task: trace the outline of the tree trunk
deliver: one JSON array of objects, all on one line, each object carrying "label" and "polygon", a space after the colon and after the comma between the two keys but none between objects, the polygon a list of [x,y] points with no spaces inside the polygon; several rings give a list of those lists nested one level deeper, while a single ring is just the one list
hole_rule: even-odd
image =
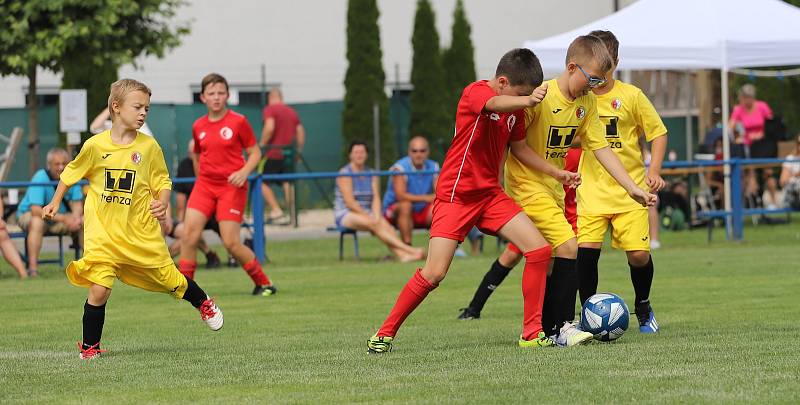
[{"label": "tree trunk", "polygon": [[37,87],[36,65],[34,65],[28,70],[29,86],[27,105],[28,115],[28,128],[29,140],[28,144],[29,154],[29,178],[40,168],[38,159],[39,155],[38,122],[38,110]]}]

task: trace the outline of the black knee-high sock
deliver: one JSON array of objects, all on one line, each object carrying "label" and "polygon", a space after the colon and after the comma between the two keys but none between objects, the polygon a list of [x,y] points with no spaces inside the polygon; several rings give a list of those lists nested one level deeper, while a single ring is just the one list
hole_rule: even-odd
[{"label": "black knee-high sock", "polygon": [[553,278],[553,273],[547,277],[545,293],[543,302],[542,315],[542,324],[543,330],[547,336],[555,335],[558,331],[559,326],[556,325],[558,316],[558,303],[556,289],[556,279]]},{"label": "black knee-high sock", "polygon": [[497,259],[492,265],[489,271],[485,275],[474,295],[472,300],[469,305],[470,308],[478,313],[482,310],[486,302],[494,291],[503,281],[512,269],[514,267],[504,267]]},{"label": "black knee-high sock", "polygon": [[84,306],[84,312],[82,321],[83,327],[83,349],[97,345],[98,349],[102,333],[105,316],[105,311],[106,305],[96,306],[89,304],[87,299]]},{"label": "black knee-high sock", "polygon": [[559,326],[566,322],[570,322],[574,320],[575,316],[575,304],[579,286],[579,281],[576,266],[576,259],[571,259],[556,257],[553,262],[553,274],[557,274],[559,278],[557,286],[559,289],[559,317],[557,320]]},{"label": "black knee-high sock", "polygon": [[649,303],[649,296],[654,274],[654,270],[652,256],[651,256],[646,264],[641,267],[635,267],[629,263],[631,279],[635,292],[635,301],[637,305],[642,304]]},{"label": "black knee-high sock", "polygon": [[600,249],[588,248],[578,248],[577,259],[577,265],[579,281],[580,301],[582,306],[586,300],[597,292],[598,278],[598,263],[601,251]]},{"label": "black knee-high sock", "polygon": [[184,294],[183,299],[191,303],[195,308],[199,308],[203,302],[207,299],[207,295],[197,284],[194,280],[190,278],[186,278],[188,285],[186,292]]}]

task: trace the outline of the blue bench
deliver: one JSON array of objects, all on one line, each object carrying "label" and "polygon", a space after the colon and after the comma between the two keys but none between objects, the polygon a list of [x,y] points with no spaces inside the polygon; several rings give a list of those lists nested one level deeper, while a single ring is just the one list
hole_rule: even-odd
[{"label": "blue bench", "polygon": [[[703,218],[708,219],[708,241],[711,242],[712,240],[714,223],[714,219],[722,219],[728,221],[727,217],[731,216],[733,212],[722,210],[712,210],[710,211],[698,211],[696,214],[698,218]],[[774,214],[786,214],[787,221],[791,222],[791,213],[794,211],[790,208],[770,209],[758,208],[751,209],[743,209],[743,216],[750,216]]]},{"label": "blue bench", "polygon": [[[44,237],[58,237],[58,248],[59,250],[58,259],[45,259],[39,258],[38,264],[58,263],[60,267],[64,267],[64,248],[63,239],[65,236],[71,239],[71,235],[63,235],[46,233]],[[18,232],[9,232],[9,237],[12,239],[23,239],[24,252],[21,256],[22,260],[28,265],[29,254],[27,242],[27,233],[20,231]],[[78,245],[73,246],[76,260],[81,257],[81,250]]]},{"label": "blue bench", "polygon": [[327,231],[339,232],[339,261],[343,260],[344,246],[344,239],[346,235],[352,235],[354,243],[354,251],[355,257],[358,261],[360,259],[359,252],[359,246],[357,232],[358,231],[348,228],[333,226],[327,228]]}]

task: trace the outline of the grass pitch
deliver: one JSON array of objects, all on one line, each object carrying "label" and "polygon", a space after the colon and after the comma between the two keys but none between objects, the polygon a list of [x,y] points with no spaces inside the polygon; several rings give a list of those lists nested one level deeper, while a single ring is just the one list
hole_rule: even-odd
[{"label": "grass pitch", "polygon": [[[793,403],[800,397],[800,350],[796,295],[800,288],[800,223],[747,228],[745,243],[726,243],[718,232],[714,243],[706,244],[704,231],[662,234],[665,247],[654,253],[656,273],[651,299],[663,332],[655,336],[639,335],[634,319],[628,332],[617,342],[572,348],[520,349],[515,344],[521,328],[522,303],[520,288],[521,266],[515,269],[483,310],[483,319],[464,322],[455,319],[498,252],[490,238],[483,256],[456,260],[447,278],[409,318],[397,337],[394,353],[368,356],[364,343],[383,320],[415,266],[377,261],[386,251],[371,238],[362,237],[362,261],[337,261],[335,239],[270,243],[268,249],[272,262],[266,269],[281,291],[274,297],[252,298],[249,278],[239,269],[198,271],[196,281],[217,300],[225,315],[225,327],[218,333],[210,332],[187,302],[117,284],[108,305],[103,340],[106,356],[89,362],[79,360],[75,344],[81,337],[81,319],[86,290],[69,285],[60,268],[44,268],[38,280],[16,281],[4,263],[0,287],[3,331],[0,335],[0,402],[81,403],[209,402],[315,403],[469,403],[748,402]],[[616,292],[630,304],[634,298],[624,254],[607,249],[601,258],[599,291]]]}]

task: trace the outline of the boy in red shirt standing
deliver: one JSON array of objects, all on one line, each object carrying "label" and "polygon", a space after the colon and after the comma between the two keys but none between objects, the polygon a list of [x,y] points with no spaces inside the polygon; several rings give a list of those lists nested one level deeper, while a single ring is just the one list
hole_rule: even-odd
[{"label": "boy in red shirt standing", "polygon": [[367,341],[369,353],[391,352],[393,339],[404,320],[444,278],[457,248],[472,227],[476,226],[486,233],[498,234],[519,245],[525,256],[525,266],[522,283],[524,302],[523,330],[518,343],[522,347],[551,346],[555,343],[542,332],[541,315],[547,269],[551,254],[551,247],[517,204],[504,193],[499,183],[499,169],[507,149],[523,163],[558,179],[563,183],[575,186],[580,182],[578,175],[558,169],[547,163],[526,145],[523,108],[535,105],[545,97],[547,87],[538,87],[543,81],[541,66],[537,57],[528,49],[513,49],[500,59],[494,79],[475,82],[465,88],[457,108],[455,135],[444,161],[436,190],[427,261],[423,268],[418,269],[402,290],[388,317],[375,335]]},{"label": "boy in red shirt standing", "polygon": [[[241,242],[240,233],[242,219],[247,200],[247,178],[260,161],[261,153],[252,128],[244,116],[227,108],[228,84],[225,78],[218,74],[212,73],[205,76],[201,83],[201,100],[207,105],[208,113],[194,122],[192,130],[195,143],[193,158],[197,180],[188,201],[184,219],[185,229],[180,252],[179,269],[187,278],[193,278],[196,267],[196,248],[207,221],[214,215],[219,223],[221,238],[226,249],[239,262],[255,284],[253,295],[272,295],[277,291],[265,274],[253,251]],[[247,153],[247,161],[242,157],[242,149]]]}]

